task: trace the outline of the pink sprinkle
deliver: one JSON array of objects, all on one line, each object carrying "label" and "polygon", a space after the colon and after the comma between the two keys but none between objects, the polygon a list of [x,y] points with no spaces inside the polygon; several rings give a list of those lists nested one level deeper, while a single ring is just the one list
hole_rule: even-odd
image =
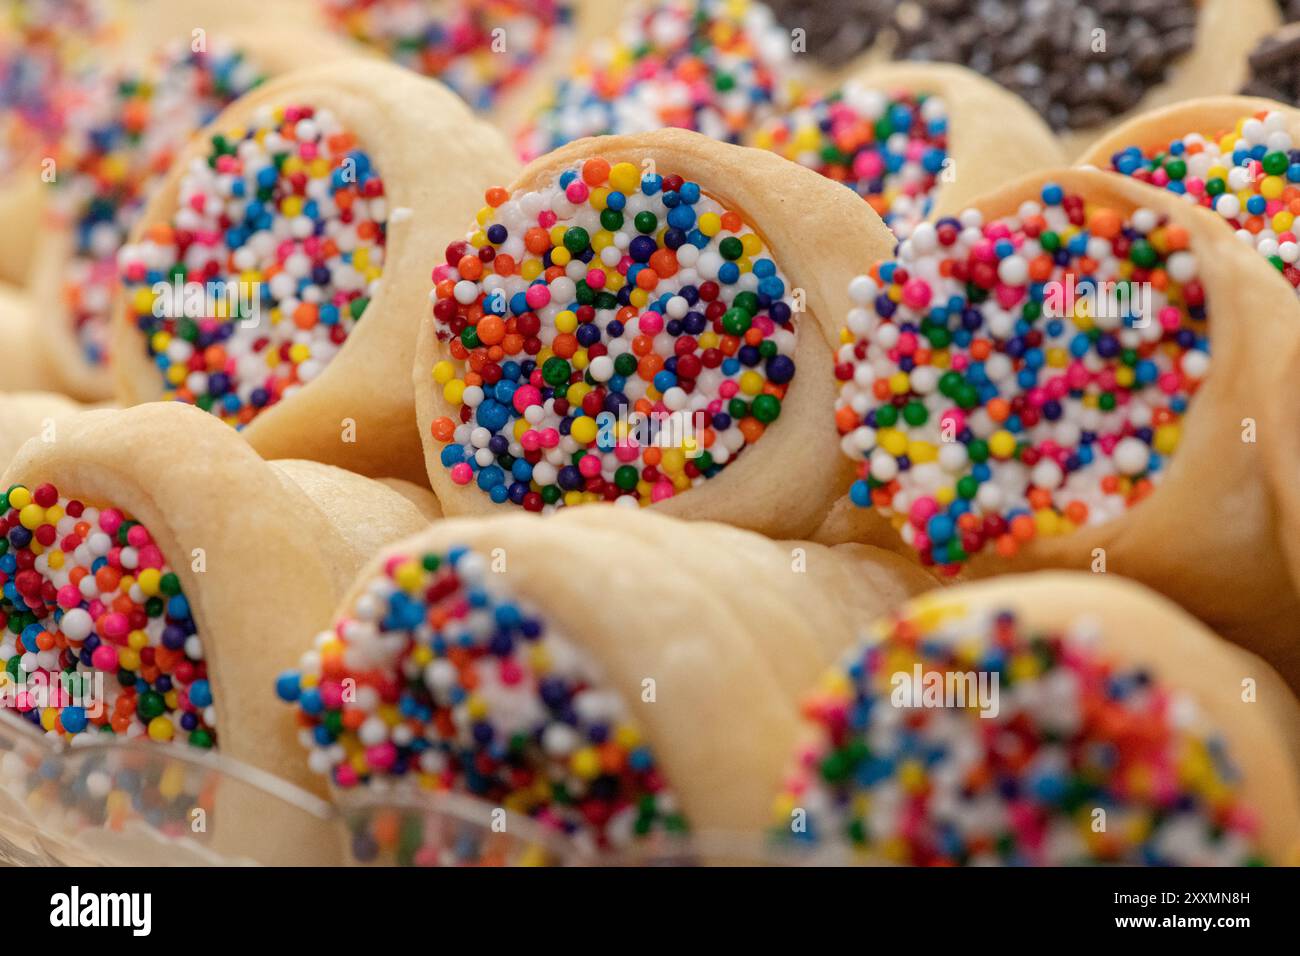
[{"label": "pink sprinkle", "polygon": [[601,269],[591,269],[586,276],[586,281],[589,287],[593,289],[603,289],[606,283],[606,273]]},{"label": "pink sprinkle", "polygon": [[91,663],[93,668],[99,671],[110,672],[118,669],[118,653],[114,647],[101,643],[92,653]]},{"label": "pink sprinkle", "polygon": [[1022,286],[1010,286],[999,283],[995,290],[995,295],[1000,305],[1004,308],[1008,309],[1019,303],[1025,296],[1027,292],[1027,288]]},{"label": "pink sprinkle", "polygon": [[501,660],[499,668],[499,675],[502,683],[508,686],[518,685],[522,680],[524,675],[523,669],[519,662],[512,658],[506,658]]},{"label": "pink sprinkle", "polygon": [[101,627],[103,635],[110,640],[120,643],[124,640],[130,629],[129,621],[126,615],[116,612],[111,612],[104,616]]},{"label": "pink sprinkle", "polygon": [[873,151],[865,151],[858,154],[854,161],[854,172],[860,178],[868,178],[872,179],[880,177],[884,171],[884,164],[879,154]]},{"label": "pink sprinkle", "polygon": [[102,530],[110,535],[115,534],[123,520],[123,516],[121,512],[115,509],[110,508],[101,511],[99,519],[99,525]]},{"label": "pink sprinkle", "polygon": [[652,311],[647,311],[640,316],[638,320],[638,324],[642,334],[651,335],[658,335],[663,329],[664,325],[662,317],[658,312]]},{"label": "pink sprinkle", "polygon": [[589,191],[587,186],[582,180],[575,180],[566,188],[566,197],[571,203],[578,204],[585,202],[588,197]]},{"label": "pink sprinkle", "polygon": [[532,385],[524,385],[516,389],[512,397],[512,402],[516,411],[523,414],[529,407],[542,404],[541,392]]},{"label": "pink sprinkle", "polygon": [[529,306],[534,309],[539,309],[545,307],[550,301],[551,297],[549,289],[544,283],[536,283],[528,287],[525,293],[525,297]]},{"label": "pink sprinkle", "polygon": [[66,609],[75,607],[79,605],[81,600],[81,596],[78,588],[72,585],[65,585],[57,590],[56,600],[59,606]]},{"label": "pink sprinkle", "polygon": [[339,682],[326,682],[319,687],[322,702],[327,708],[334,709],[341,707],[343,700],[343,685]]},{"label": "pink sprinkle", "polygon": [[473,479],[473,472],[471,467],[468,463],[460,462],[453,466],[450,470],[450,475],[453,481],[460,485],[466,485]]},{"label": "pink sprinkle", "polygon": [[589,478],[595,477],[599,475],[601,470],[601,462],[599,456],[593,454],[589,454],[580,459],[578,465],[579,471],[584,477]]},{"label": "pink sprinkle", "polygon": [[674,496],[674,488],[671,482],[666,480],[662,480],[655,483],[652,489],[651,498],[653,502],[663,501]]},{"label": "pink sprinkle", "polygon": [[937,513],[938,509],[937,503],[932,497],[924,496],[914,501],[909,511],[909,519],[913,525],[919,528],[923,527],[927,521]]}]

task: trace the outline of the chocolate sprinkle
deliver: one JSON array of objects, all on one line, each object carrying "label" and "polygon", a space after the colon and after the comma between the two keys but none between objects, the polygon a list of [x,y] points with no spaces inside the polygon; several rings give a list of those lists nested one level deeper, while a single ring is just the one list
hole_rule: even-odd
[{"label": "chocolate sprinkle", "polygon": [[898,59],[955,62],[977,70],[1012,90],[1032,105],[1055,130],[1079,129],[1097,125],[1136,106],[1147,91],[1164,81],[1170,64],[1194,47],[1197,13],[1193,0],[910,0],[894,6],[892,30],[898,39],[893,55]]},{"label": "chocolate sprinkle", "polygon": [[890,9],[897,4],[888,0],[769,0],[769,5],[780,23],[788,29],[803,29],[806,33],[806,53],[829,66],[842,65],[871,46],[879,35],[880,29],[890,19]]},{"label": "chocolate sprinkle", "polygon": [[1244,94],[1269,98],[1292,105],[1300,104],[1300,22],[1286,27],[1264,38],[1250,54],[1249,61],[1250,77],[1241,90]]}]

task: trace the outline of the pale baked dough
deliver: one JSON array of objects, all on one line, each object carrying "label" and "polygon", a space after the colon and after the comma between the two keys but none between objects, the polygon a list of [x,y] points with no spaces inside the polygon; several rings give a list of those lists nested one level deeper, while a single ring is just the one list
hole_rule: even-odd
[{"label": "pale baked dough", "polygon": [[[982,554],[971,561],[964,575],[974,577],[1045,567],[1090,570],[1096,548],[1104,549],[1107,570],[1136,579],[1176,600],[1219,633],[1268,659],[1294,687],[1300,686],[1300,600],[1284,566],[1275,495],[1269,486],[1264,448],[1286,427],[1282,423],[1300,399],[1289,385],[1293,356],[1300,345],[1300,306],[1290,285],[1266,261],[1224,229],[1218,216],[1171,193],[1122,176],[1091,169],[1069,169],[1032,175],[972,203],[989,219],[1013,215],[1023,200],[1037,198],[1044,183],[1055,182],[1070,192],[1128,211],[1144,206],[1165,215],[1188,230],[1209,306],[1211,371],[1194,398],[1182,425],[1183,439],[1165,475],[1152,494],[1118,519],[1061,536],[1035,539],[1013,560]],[[853,539],[897,549],[899,540],[889,523],[842,500],[813,538],[830,544]],[[1242,441],[1246,418],[1256,421],[1257,442]]]},{"label": "pale baked dough", "polygon": [[[1097,653],[1123,667],[1148,669],[1155,681],[1190,694],[1211,727],[1221,734],[1232,762],[1241,773],[1243,800],[1259,814],[1261,848],[1273,863],[1300,864],[1300,705],[1280,677],[1263,660],[1219,638],[1168,600],[1116,575],[1041,572],[957,587],[919,599],[921,604],[955,605],[971,608],[1012,609],[1027,628],[1062,629],[1087,616],[1100,623]],[[1255,701],[1242,700],[1247,679],[1254,681]]]},{"label": "pale baked dough", "polygon": [[[56,442],[28,442],[9,464],[1,480],[8,485],[52,482],[61,492],[97,504],[119,506],[145,525],[180,579],[203,642],[216,709],[219,750],[224,755],[279,776],[299,787],[320,792],[320,784],[300,762],[285,762],[284,755],[298,745],[294,729],[274,695],[277,674],[295,663],[304,642],[327,624],[343,590],[364,561],[383,544],[424,528],[428,519],[407,498],[380,483],[315,462],[265,462],[232,429],[198,409],[178,403],[153,403],[119,411],[93,411],[59,420]],[[296,830],[298,817],[285,813],[283,830],[263,818],[285,812],[282,805],[269,801],[260,815],[255,790],[248,790],[238,814],[251,826],[218,830],[217,837],[231,841],[222,851],[254,854],[259,860],[303,853],[300,843],[313,839],[316,855],[333,856],[333,839]],[[237,845],[260,827],[266,831],[247,846]],[[198,549],[202,549],[202,571],[196,571]]]},{"label": "pale baked dough", "polygon": [[[448,519],[386,549],[369,562],[342,602],[338,615],[345,617],[390,556],[470,547],[489,560],[504,559],[500,586],[533,605],[553,629],[593,657],[645,733],[694,828],[755,830],[766,825],[772,797],[798,732],[798,703],[802,693],[854,639],[862,616],[875,616],[935,584],[926,574],[891,555],[866,547],[831,549],[804,542],[776,542],[748,532],[706,522],[686,523],[647,511],[613,508],[576,508],[544,519],[516,512],[485,520]],[[642,702],[642,680],[655,680],[656,702]],[[806,551],[805,572],[791,566],[794,548]]]},{"label": "pale baked dough", "polygon": [[[188,46],[193,42],[192,31],[203,29],[209,48],[223,42],[244,53],[263,75],[273,77],[304,67],[340,61],[352,55],[351,47],[326,34],[309,30],[290,31],[276,15],[266,23],[251,15],[250,3],[235,3],[233,9],[249,14],[235,19],[230,13],[219,17],[211,8],[227,5],[204,2],[173,4],[146,3],[131,35],[130,47],[135,48],[140,62],[146,63],[164,48],[179,44]],[[57,197],[46,205],[46,226],[37,233],[31,269],[32,296],[42,304],[44,316],[37,329],[45,361],[53,371],[59,389],[84,400],[101,400],[113,395],[114,379],[110,366],[90,364],[83,355],[63,294],[67,264],[74,252],[74,226],[59,210]],[[182,163],[175,163],[169,184],[183,172]],[[195,143],[206,145],[206,138],[195,136]],[[113,313],[122,307],[120,302],[114,302]],[[153,7],[153,16],[144,16]]]},{"label": "pale baked dough", "polygon": [[[40,313],[32,296],[18,287],[0,283],[0,342],[4,343],[3,358],[0,358],[0,390],[17,391],[56,389],[55,376],[42,348],[41,335],[38,328]],[[12,229],[10,236],[20,231]]]},{"label": "pale baked dough", "polygon": [[[780,416],[755,443],[715,477],[652,507],[675,517],[721,521],[780,538],[807,536],[851,482],[851,469],[838,453],[839,439],[830,411],[834,403],[833,354],[839,337],[837,324],[850,308],[847,283],[868,264],[891,253],[895,240],[880,219],[855,193],[811,170],[767,152],[720,143],[693,132],[673,129],[629,136],[599,137],[577,141],[532,162],[509,187],[511,191],[543,189],[568,168],[597,155],[612,163],[653,161],[661,175],[677,174],[699,183],[704,193],[743,216],[763,240],[792,289],[804,289],[807,311],[795,315],[798,339],[794,355],[796,370]],[[496,514],[508,506],[494,504],[476,485],[455,485],[439,459],[442,446],[429,431],[434,419],[457,414],[430,376],[435,363],[450,356],[446,344],[439,342],[427,299],[422,306],[414,372],[417,419],[429,479],[447,515]]]},{"label": "pale baked dough", "polygon": [[34,257],[32,233],[40,222],[44,201],[44,195],[40,177],[39,157],[32,154],[19,159],[12,170],[7,173],[0,189],[0,222],[6,225],[0,232],[0,280],[24,286],[29,280]]},{"label": "pale baked dough", "polygon": [[0,469],[4,469],[26,440],[48,434],[57,440],[58,432],[57,421],[87,409],[84,405],[59,393],[31,391],[0,393]]},{"label": "pale baked dough", "polygon": [[[269,82],[230,106],[213,124],[212,131],[245,123],[260,106],[305,103],[330,109],[357,136],[384,182],[389,206],[386,255],[381,286],[342,349],[319,376],[291,397],[263,411],[242,432],[249,442],[267,458],[306,457],[365,474],[426,482],[409,383],[418,324],[429,319],[430,276],[449,241],[458,237],[482,203],[487,186],[510,179],[518,168],[503,139],[442,85],[395,66],[365,58],[308,69]],[[115,307],[112,343],[117,394],[124,405],[153,400],[163,395],[163,384],[120,298]],[[131,237],[136,242],[151,223],[169,220],[174,210],[179,182],[189,158],[204,150],[207,135],[201,135],[149,203]]]}]

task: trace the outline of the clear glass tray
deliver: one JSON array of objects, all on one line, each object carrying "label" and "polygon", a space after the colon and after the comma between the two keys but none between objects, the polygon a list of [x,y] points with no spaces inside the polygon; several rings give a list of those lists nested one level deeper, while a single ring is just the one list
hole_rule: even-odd
[{"label": "clear glass tray", "polygon": [[725,833],[694,834],[689,838],[652,838],[634,852],[617,857],[582,852],[574,843],[515,815],[505,823],[489,804],[463,795],[359,791],[332,804],[273,775],[213,752],[108,737],[73,747],[46,735],[11,712],[0,711],[0,865],[129,865],[158,866],[338,864],[402,866],[531,866],[740,864],[745,865],[800,865],[849,862],[831,854],[776,849],[761,836]]}]

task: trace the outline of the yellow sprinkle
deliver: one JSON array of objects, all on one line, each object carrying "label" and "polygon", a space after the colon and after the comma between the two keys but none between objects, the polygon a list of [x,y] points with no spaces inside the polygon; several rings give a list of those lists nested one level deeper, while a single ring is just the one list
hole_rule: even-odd
[{"label": "yellow sprinkle", "polygon": [[746,370],[740,377],[738,381],[740,389],[744,394],[751,395],[757,395],[761,393],[763,387],[764,381],[763,377],[755,371],[751,370]]},{"label": "yellow sprinkle", "polygon": [[1166,424],[1157,428],[1154,438],[1153,446],[1157,452],[1163,455],[1172,454],[1178,447],[1181,437],[1181,427],[1177,424]]},{"label": "yellow sprinkle", "polygon": [[571,436],[579,443],[585,445],[595,440],[598,432],[598,426],[595,419],[584,415],[572,420],[570,431]]},{"label": "yellow sprinkle", "polygon": [[600,762],[599,755],[596,749],[592,747],[584,747],[573,754],[570,760],[570,767],[576,775],[584,779],[593,779],[600,774]]},{"label": "yellow sprinkle", "polygon": [[423,580],[423,572],[419,562],[412,560],[408,560],[397,567],[393,573],[393,580],[402,590],[412,593],[419,588]]},{"label": "yellow sprinkle", "polygon": [[1016,439],[1008,430],[997,430],[990,438],[988,442],[990,453],[997,458],[1002,459],[1010,458],[1014,454],[1016,447]]},{"label": "yellow sprinkle", "polygon": [[612,187],[622,193],[630,194],[639,187],[641,179],[639,170],[633,163],[621,162],[616,164],[611,168],[609,182]]},{"label": "yellow sprinkle", "polygon": [[446,360],[438,362],[434,367],[433,372],[433,378],[435,382],[441,385],[445,385],[455,377],[456,369],[453,363]]},{"label": "yellow sprinkle", "polygon": [[39,527],[44,523],[45,513],[45,509],[34,503],[21,508],[19,514],[19,519],[22,526],[28,530],[34,530]]},{"label": "yellow sprinkle", "polygon": [[183,789],[185,777],[183,764],[173,762],[168,764],[161,776],[159,782],[159,790],[161,795],[170,800],[180,795]]},{"label": "yellow sprinkle", "polygon": [[907,451],[908,439],[904,433],[894,428],[882,428],[877,431],[877,442],[886,452],[896,457],[903,455]]},{"label": "yellow sprinkle", "polygon": [[1049,536],[1056,535],[1061,533],[1059,516],[1053,510],[1044,508],[1035,512],[1034,517],[1036,527],[1039,534],[1043,536]]},{"label": "yellow sprinkle", "polygon": [[937,446],[928,442],[917,440],[909,443],[907,451],[908,456],[914,464],[923,464],[937,461],[938,451]]}]

